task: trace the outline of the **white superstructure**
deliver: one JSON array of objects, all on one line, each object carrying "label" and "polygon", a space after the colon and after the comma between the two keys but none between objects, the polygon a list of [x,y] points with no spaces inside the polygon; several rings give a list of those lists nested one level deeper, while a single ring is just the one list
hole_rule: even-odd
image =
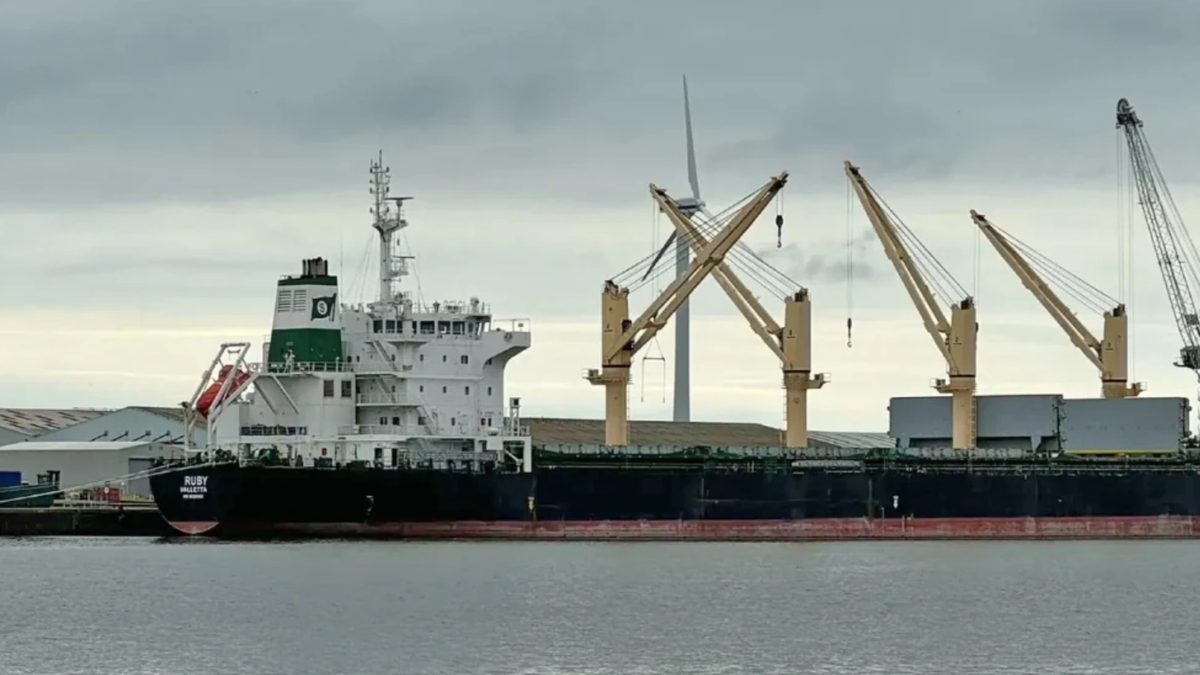
[{"label": "white superstructure", "polygon": [[371,163],[374,227],[379,236],[379,294],[375,301],[363,304],[338,303],[337,278],[329,274],[327,261],[319,258],[304,261],[301,275],[280,278],[275,296],[273,329],[258,363],[248,362],[249,343],[224,343],[186,409],[190,423],[207,418],[210,450],[228,450],[243,458],[258,458],[271,451],[303,465],[365,462],[386,467],[404,467],[416,464],[459,465],[514,461],[528,471],[532,455],[529,431],[520,423],[519,398],[506,399],[504,372],[509,361],[532,345],[529,319],[496,321],[489,306],[478,298],[424,304],[402,285],[411,257],[398,254],[394,234],[409,225],[402,210],[405,199],[389,197],[389,172],[380,159]]}]

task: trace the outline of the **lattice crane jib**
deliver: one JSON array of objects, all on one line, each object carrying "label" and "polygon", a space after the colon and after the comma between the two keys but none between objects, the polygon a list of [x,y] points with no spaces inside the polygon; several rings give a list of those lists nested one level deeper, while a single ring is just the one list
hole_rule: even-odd
[{"label": "lattice crane jib", "polygon": [[1200,323],[1195,298],[1200,288],[1200,260],[1190,234],[1179,212],[1143,130],[1143,123],[1127,99],[1121,98],[1117,105],[1116,126],[1124,131],[1132,178],[1164,285],[1182,343],[1179,361],[1174,365],[1192,370],[1200,381]]}]

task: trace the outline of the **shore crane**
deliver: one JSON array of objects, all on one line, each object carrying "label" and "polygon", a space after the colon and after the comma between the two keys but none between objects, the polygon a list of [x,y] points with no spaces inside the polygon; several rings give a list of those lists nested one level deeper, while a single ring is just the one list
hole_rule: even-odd
[{"label": "shore crane", "polygon": [[1070,340],[1099,372],[1101,381],[1101,394],[1103,398],[1122,398],[1135,397],[1144,391],[1143,383],[1128,383],[1128,318],[1125,307],[1064,269],[1055,265],[1046,271],[1048,276],[1053,276],[1089,292],[1109,309],[1103,311],[1103,340],[1098,340],[1066,305],[1034,267],[1033,260],[1048,267],[1054,263],[993,224],[983,215],[971,209],[971,218],[1006,263],[1067,335]]},{"label": "shore crane", "polygon": [[[789,448],[805,448],[808,444],[808,392],[822,387],[830,380],[827,374],[812,375],[811,356],[811,305],[808,288],[799,287],[785,298],[784,325],[780,326],[723,259],[711,270],[714,278],[757,335],[780,362],[783,373],[782,385],[785,391],[785,422],[784,445]],[[660,208],[674,224],[676,239],[687,243],[698,256],[710,242],[686,212],[686,206],[662,193],[653,195]]]},{"label": "shore crane", "polygon": [[1116,116],[1117,128],[1123,129],[1127,145],[1132,179],[1136,185],[1138,198],[1182,343],[1179,360],[1173,365],[1191,370],[1200,380],[1200,321],[1195,300],[1200,283],[1197,271],[1200,267],[1200,260],[1189,231],[1185,225],[1143,131],[1143,123],[1127,99],[1121,98],[1117,104]]},{"label": "shore crane", "polygon": [[[932,385],[938,392],[952,396],[952,444],[954,449],[970,449],[976,445],[976,421],[975,408],[977,327],[975,301],[886,205],[851,162],[845,161],[845,171],[867,216],[919,314],[926,329],[946,362],[948,378],[937,378]],[[948,302],[947,286],[963,297],[959,302]],[[950,307],[950,320],[939,304],[939,294]],[[905,240],[910,243],[923,260],[915,259]],[[931,288],[933,272],[939,272],[941,277]]]},{"label": "shore crane", "polygon": [[[629,289],[610,279],[604,283],[601,301],[602,317],[601,368],[587,370],[585,377],[591,384],[605,387],[605,444],[611,446],[623,446],[629,443],[628,416],[628,389],[632,359],[637,352],[652,340],[704,279],[713,272],[776,195],[787,184],[788,174],[783,172],[756,191],[720,230],[697,254],[683,274],[676,277],[634,321],[629,318]],[[649,193],[660,205],[670,200],[663,189],[651,184]]]}]

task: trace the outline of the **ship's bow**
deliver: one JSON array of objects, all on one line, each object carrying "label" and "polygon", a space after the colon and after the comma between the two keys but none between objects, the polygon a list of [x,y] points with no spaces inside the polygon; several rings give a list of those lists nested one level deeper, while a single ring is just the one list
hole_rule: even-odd
[{"label": "ship's bow", "polygon": [[220,524],[222,495],[228,489],[224,484],[229,475],[222,465],[203,464],[166,468],[150,478],[151,488],[155,503],[162,517],[178,532],[189,535],[209,534]]}]

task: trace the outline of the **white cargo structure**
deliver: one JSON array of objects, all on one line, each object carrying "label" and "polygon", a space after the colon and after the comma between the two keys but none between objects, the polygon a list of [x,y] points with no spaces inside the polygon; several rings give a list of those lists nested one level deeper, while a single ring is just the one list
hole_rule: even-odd
[{"label": "white cargo structure", "polygon": [[181,447],[151,442],[61,442],[27,441],[0,447],[0,471],[20,471],[24,483],[36,484],[38,475],[50,471],[59,471],[61,488],[68,491],[75,487],[107,485],[121,488],[122,493],[151,498],[148,478],[123,479],[128,476],[145,472],[150,468],[154,458],[177,455],[183,451]]},{"label": "white cargo structure", "polygon": [[[121,409],[109,411],[85,421],[39,435],[36,440],[58,442],[97,442],[101,441],[176,444],[182,445],[185,426],[182,408],[142,406],[130,406]],[[193,429],[191,446],[203,447],[206,439],[206,425],[200,419]]]},{"label": "white cargo structure", "polygon": [[[976,396],[977,447],[988,449],[1020,449],[1028,451],[1060,451],[1072,454],[1156,454],[1179,451],[1190,434],[1190,401],[1179,397],[1149,397],[1106,399],[1069,399],[1057,394]],[[947,448],[951,446],[951,411],[949,397],[893,397],[889,404],[889,435],[895,439],[899,448]]]}]

